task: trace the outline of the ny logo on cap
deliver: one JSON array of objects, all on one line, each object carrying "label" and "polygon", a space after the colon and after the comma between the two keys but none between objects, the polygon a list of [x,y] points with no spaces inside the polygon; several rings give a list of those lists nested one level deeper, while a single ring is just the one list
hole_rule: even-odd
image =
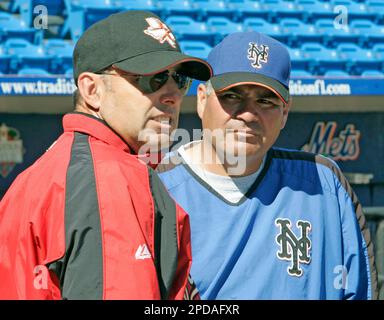
[{"label": "ny logo on cap", "polygon": [[268,53],[269,47],[265,45],[261,45],[259,48],[256,43],[250,42],[249,44],[248,55],[248,59],[253,61],[252,66],[253,67],[258,69],[262,68],[261,62],[267,63],[268,61]]},{"label": "ny logo on cap", "polygon": [[144,29],[144,33],[152,37],[160,42],[161,44],[167,42],[174,48],[176,48],[176,41],[174,36],[168,27],[162,22],[159,19],[152,17],[148,18],[145,18],[149,26],[145,31]]}]

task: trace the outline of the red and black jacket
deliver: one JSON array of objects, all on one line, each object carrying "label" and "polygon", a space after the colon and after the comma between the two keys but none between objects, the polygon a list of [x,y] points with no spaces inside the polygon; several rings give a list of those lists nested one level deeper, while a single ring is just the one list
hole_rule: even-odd
[{"label": "red and black jacket", "polygon": [[198,293],[188,279],[191,262],[189,217],[170,197],[154,171],[132,155],[126,143],[103,122],[89,115],[74,113],[63,117],[64,132],[48,151],[29,168],[18,176],[0,203],[0,299],[169,299],[198,298]]}]

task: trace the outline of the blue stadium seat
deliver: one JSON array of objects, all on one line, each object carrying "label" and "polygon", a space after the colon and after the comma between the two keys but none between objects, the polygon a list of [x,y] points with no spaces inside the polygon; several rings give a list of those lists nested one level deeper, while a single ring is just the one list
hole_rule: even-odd
[{"label": "blue stadium seat", "polygon": [[43,6],[46,8],[49,15],[62,15],[64,8],[64,0],[16,0],[12,6],[14,12],[19,8],[22,21],[23,19],[28,27],[33,27],[33,19],[41,12],[33,13],[36,8],[37,10],[39,5]]},{"label": "blue stadium seat", "polygon": [[28,28],[26,24],[23,20],[18,19],[11,14],[4,12],[0,12],[0,43],[3,43],[7,40],[13,38],[19,38],[24,39],[32,43],[39,44],[41,42],[43,35],[42,31],[32,28]]},{"label": "blue stadium seat", "polygon": [[9,73],[10,69],[11,56],[8,55],[5,51],[5,50],[1,45],[0,47],[0,72],[4,74]]},{"label": "blue stadium seat", "polygon": [[312,77],[313,75],[309,72],[305,70],[295,69],[294,68],[291,72],[291,78],[295,78],[308,77]]},{"label": "blue stadium seat", "polygon": [[121,8],[125,10],[143,10],[150,11],[160,16],[161,16],[162,12],[161,8],[159,8],[153,0],[115,0],[114,5],[119,8]]},{"label": "blue stadium seat", "polygon": [[280,18],[292,18],[303,19],[304,11],[296,6],[296,5],[293,1],[275,0],[261,0],[263,9],[269,12],[269,16],[268,21],[275,23],[279,23]]},{"label": "blue stadium seat", "polygon": [[312,25],[306,24],[297,19],[293,18],[285,18],[280,20],[280,26],[283,34],[287,35],[288,39],[288,45],[292,47],[295,46],[297,47],[306,42],[321,42],[324,36],[318,33],[317,33]]},{"label": "blue stadium seat", "polygon": [[229,34],[236,32],[242,31],[242,24],[233,22],[230,20],[226,18],[222,17],[212,17],[207,20],[206,23],[208,30],[209,30],[215,34],[214,44],[217,44],[220,40],[221,42],[222,38]]},{"label": "blue stadium seat", "polygon": [[48,39],[45,43],[44,47],[47,54],[53,56],[51,68],[51,72],[59,74],[64,74],[67,69],[72,67],[72,57],[74,46],[69,42],[62,39]]},{"label": "blue stadium seat", "polygon": [[384,21],[384,0],[367,0],[366,3],[366,4],[368,11],[375,15],[375,17],[374,21],[377,23],[383,23]]},{"label": "blue stadium seat", "polygon": [[22,68],[17,74],[21,76],[37,76],[35,75],[44,76],[50,76],[51,74],[45,70],[44,69],[36,68]]},{"label": "blue stadium seat", "polygon": [[226,17],[230,19],[234,19],[236,12],[237,11],[226,5],[225,1],[221,0],[194,0],[193,3],[194,3],[194,7],[199,10],[199,19],[203,21],[207,19],[209,17],[215,17],[219,16]]},{"label": "blue stadium seat", "polygon": [[183,40],[202,41],[208,44],[212,45],[214,42],[215,33],[209,30],[204,22],[198,22],[189,17],[181,16],[171,16],[164,21],[172,30],[178,40]]},{"label": "blue stadium seat", "polygon": [[347,27],[342,29],[340,28],[336,28],[334,24],[334,19],[320,19],[315,22],[315,28],[317,32],[323,36],[323,42],[326,46],[333,47],[342,42],[353,42],[358,43],[360,37],[356,34],[352,33],[351,28]]},{"label": "blue stadium seat", "polygon": [[61,32],[61,37],[65,37],[68,32],[70,32],[72,40],[76,42],[84,31],[90,26],[96,22],[107,17],[112,14],[117,12],[121,10],[121,7],[116,6],[111,0],[65,0],[66,8],[68,16]]},{"label": "blue stadium seat", "polygon": [[308,70],[309,68],[310,63],[310,59],[307,54],[303,53],[300,49],[295,48],[291,48],[287,47],[291,60],[291,68],[294,70]]},{"label": "blue stadium seat", "polygon": [[350,26],[353,31],[360,36],[360,40],[359,44],[360,46],[371,47],[377,43],[384,43],[384,26],[380,26],[376,24],[369,20],[358,19],[360,20],[355,20],[350,23]]},{"label": "blue stadium seat", "polygon": [[180,41],[180,47],[183,53],[197,57],[206,60],[209,54],[212,49],[213,48],[204,42],[198,41]]},{"label": "blue stadium seat", "polygon": [[329,77],[350,77],[349,73],[343,70],[335,69],[330,69],[332,70],[327,70],[324,74],[324,76]]},{"label": "blue stadium seat", "polygon": [[340,56],[341,57],[348,60],[347,69],[350,74],[360,74],[366,69],[379,69],[382,65],[381,61],[377,59],[372,51],[363,49],[355,44],[351,43],[339,44],[337,48]]},{"label": "blue stadium seat", "polygon": [[234,11],[234,15],[233,20],[237,22],[241,22],[245,19],[253,17],[254,18],[262,18],[268,20],[270,15],[268,10],[262,7],[261,3],[259,1],[245,0],[227,0],[227,7]]},{"label": "blue stadium seat", "polygon": [[199,16],[199,9],[193,6],[193,1],[191,2],[187,0],[157,0],[157,4],[159,8],[161,11],[161,16],[164,20],[165,19],[170,16],[174,16],[179,15],[184,16],[188,16],[196,20]]},{"label": "blue stadium seat", "polygon": [[327,70],[332,69],[336,69],[345,70],[346,64],[346,59],[341,59],[338,54],[337,51],[329,49],[318,43],[306,43],[301,46],[301,50],[311,58],[309,69],[310,68],[311,73],[320,75],[324,74]]},{"label": "blue stadium seat", "polygon": [[64,75],[69,77],[73,77],[73,68],[70,68],[65,71]]},{"label": "blue stadium seat", "polygon": [[[384,64],[384,44],[377,44],[372,47],[372,51],[373,51],[376,57],[376,59],[382,61]],[[384,66],[383,67],[384,69]]]},{"label": "blue stadium seat", "polygon": [[361,76],[364,77],[371,77],[375,78],[379,77],[380,78],[384,78],[384,73],[380,71],[376,70],[366,70],[362,72]]},{"label": "blue stadium seat", "polygon": [[15,74],[21,68],[40,68],[49,71],[52,59],[52,57],[46,54],[42,46],[32,45],[27,41],[23,39],[10,39],[5,42],[4,47],[6,51],[11,57],[10,72]]},{"label": "blue stadium seat", "polygon": [[272,24],[263,19],[259,18],[248,18],[244,20],[243,27],[244,31],[252,31],[250,30],[256,31],[267,34],[268,35],[284,43],[288,43],[288,35],[282,33],[280,26],[276,24]]},{"label": "blue stadium seat", "polygon": [[334,14],[329,2],[325,2],[316,0],[296,0],[295,2],[297,6],[298,9],[304,12],[303,17],[303,21],[308,23],[309,22],[313,22],[319,19],[333,19],[335,18],[335,14]]}]

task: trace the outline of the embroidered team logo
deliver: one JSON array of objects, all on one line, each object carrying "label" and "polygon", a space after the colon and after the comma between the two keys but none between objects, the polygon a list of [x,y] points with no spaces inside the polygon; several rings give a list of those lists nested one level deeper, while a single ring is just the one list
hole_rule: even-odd
[{"label": "embroidered team logo", "polygon": [[145,18],[149,26],[148,27],[144,32],[146,34],[150,36],[158,41],[162,44],[166,42],[174,48],[176,48],[176,40],[174,36],[168,27],[162,22],[159,19],[152,17],[148,18]]},{"label": "embroidered team logo", "polygon": [[262,68],[261,62],[266,63],[268,62],[268,53],[269,47],[265,45],[260,45],[259,47],[256,43],[250,42],[249,45],[247,58],[252,61],[252,65],[253,67],[258,69]]},{"label": "embroidered team logo", "polygon": [[289,261],[292,263],[288,266],[287,271],[289,275],[294,276],[300,277],[303,273],[303,271],[300,267],[300,263],[310,264],[311,258],[309,254],[311,246],[311,241],[309,238],[309,233],[311,229],[311,225],[310,222],[301,220],[297,221],[296,226],[301,232],[301,237],[298,239],[291,229],[291,221],[288,219],[276,219],[275,225],[279,227],[280,231],[276,238],[276,242],[280,245],[280,250],[277,254],[277,257],[282,260]]},{"label": "embroidered team logo", "polygon": [[5,179],[14,168],[17,163],[23,163],[23,143],[20,138],[20,134],[18,130],[7,126],[4,123],[0,125],[0,175]]}]

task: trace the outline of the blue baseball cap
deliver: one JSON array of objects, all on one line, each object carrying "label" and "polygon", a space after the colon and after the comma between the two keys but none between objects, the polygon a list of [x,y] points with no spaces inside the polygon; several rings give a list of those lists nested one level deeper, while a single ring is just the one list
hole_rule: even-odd
[{"label": "blue baseball cap", "polygon": [[284,103],[288,103],[289,97],[289,82],[291,66],[289,52],[283,44],[276,40],[268,36],[255,31],[249,32],[239,32],[228,35],[218,44],[213,48],[209,55],[207,60],[213,70],[213,76],[211,79],[212,87],[218,92],[240,85],[247,84],[259,85],[267,88],[276,94]]}]

